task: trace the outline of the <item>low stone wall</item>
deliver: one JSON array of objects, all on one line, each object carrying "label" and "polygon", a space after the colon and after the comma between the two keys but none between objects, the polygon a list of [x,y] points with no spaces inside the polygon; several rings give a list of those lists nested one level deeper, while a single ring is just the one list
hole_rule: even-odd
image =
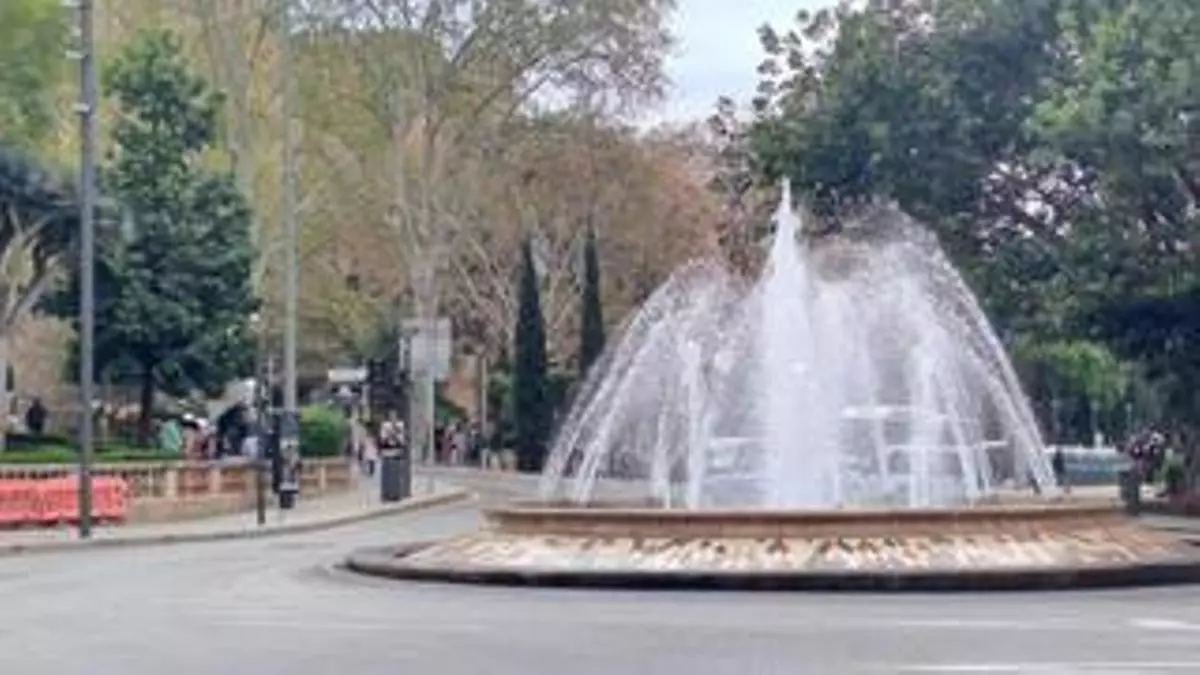
[{"label": "low stone wall", "polygon": [[929,537],[987,535],[1032,536],[1122,525],[1129,520],[1112,501],[1075,504],[1026,504],[992,505],[958,509],[916,509],[894,510],[856,509],[817,511],[730,510],[670,510],[621,506],[612,509],[601,506],[575,507],[559,504],[522,504],[485,511],[485,519],[493,531],[507,535],[528,536],[670,538],[717,538],[754,539],[843,537],[850,538]]},{"label": "low stone wall", "polygon": [[[255,503],[255,464],[245,458],[206,462],[181,461],[172,462],[99,464],[93,467],[93,475],[123,478],[129,486],[132,501],[128,520],[135,522],[148,522],[210,516],[233,512],[249,508]],[[348,490],[354,485],[354,473],[350,462],[342,458],[306,459],[302,465],[300,496],[324,494]],[[0,464],[0,480],[32,480],[58,478],[76,475],[76,465],[57,464],[43,465]]]}]

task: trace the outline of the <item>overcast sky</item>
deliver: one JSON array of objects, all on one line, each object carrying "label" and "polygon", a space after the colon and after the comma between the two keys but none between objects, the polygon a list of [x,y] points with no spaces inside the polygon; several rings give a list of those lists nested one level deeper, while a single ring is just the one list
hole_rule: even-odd
[{"label": "overcast sky", "polygon": [[752,95],[757,81],[755,70],[763,56],[757,38],[757,28],[766,22],[776,27],[790,27],[797,10],[834,4],[829,0],[679,0],[675,28],[680,43],[668,70],[675,84],[667,102],[653,117],[677,121],[704,118],[711,112],[718,96],[728,94],[743,102]]}]

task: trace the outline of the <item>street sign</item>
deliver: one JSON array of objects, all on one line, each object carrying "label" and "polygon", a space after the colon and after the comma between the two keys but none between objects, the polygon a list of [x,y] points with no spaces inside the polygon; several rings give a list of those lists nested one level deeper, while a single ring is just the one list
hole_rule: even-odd
[{"label": "street sign", "polygon": [[419,319],[405,319],[401,325],[407,338],[407,362],[413,373],[422,373],[431,368],[436,380],[446,380],[450,374],[452,350],[452,328],[449,318],[438,318],[431,321]]},{"label": "street sign", "polygon": [[328,371],[328,380],[330,384],[356,384],[364,382],[367,378],[367,368],[335,368]]}]

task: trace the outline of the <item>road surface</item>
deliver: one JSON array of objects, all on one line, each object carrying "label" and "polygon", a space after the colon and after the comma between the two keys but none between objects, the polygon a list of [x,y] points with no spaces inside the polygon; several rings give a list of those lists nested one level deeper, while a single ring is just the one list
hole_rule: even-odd
[{"label": "road surface", "polygon": [[[909,596],[611,592],[483,588],[414,584],[362,578],[336,569],[346,552],[360,546],[450,534],[475,528],[479,519],[474,505],[458,505],[324,532],[270,539],[0,558],[0,673],[63,675],[162,675],[278,673],[291,675],[428,673],[440,675],[672,675],[829,675],[865,673],[1000,673],[1067,674],[1200,673],[1200,587],[1081,593]],[[511,484],[505,491],[489,488],[488,499],[519,493]],[[466,480],[478,487],[490,485],[477,477]]]}]

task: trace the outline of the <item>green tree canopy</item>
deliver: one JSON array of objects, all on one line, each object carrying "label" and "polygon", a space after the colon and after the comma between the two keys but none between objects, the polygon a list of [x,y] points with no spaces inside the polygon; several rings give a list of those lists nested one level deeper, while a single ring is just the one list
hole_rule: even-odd
[{"label": "green tree canopy", "polygon": [[584,276],[581,294],[581,314],[579,360],[580,378],[586,377],[590,368],[603,353],[605,342],[605,334],[601,294],[600,267],[595,231],[589,230],[583,254]]},{"label": "green tree canopy", "polygon": [[[251,290],[250,211],[230,175],[209,173],[203,166],[200,154],[214,144],[221,101],[203,79],[189,72],[176,40],[170,33],[152,32],[139,35],[106,70],[103,84],[120,113],[113,130],[114,152],[102,178],[107,190],[130,212],[133,223],[127,238],[105,241],[97,255],[96,364],[101,375],[134,374],[141,387],[142,404],[141,435],[148,440],[154,391],[161,389],[179,395],[198,390],[220,390],[231,378],[249,373],[253,354],[247,322],[256,305]],[[73,317],[78,313],[78,281],[74,277],[55,308]]]},{"label": "green tree canopy", "polygon": [[52,129],[55,117],[55,93],[64,71],[68,16],[58,0],[4,0],[0,5],[0,139],[28,148],[33,147]]},{"label": "green tree canopy", "polygon": [[522,264],[519,282],[519,300],[517,322],[514,341],[513,406],[518,464],[519,470],[531,472],[540,471],[545,458],[552,424],[553,405],[548,386],[548,374],[544,320],[540,303],[540,294],[531,243],[527,238],[522,247]]},{"label": "green tree canopy", "polygon": [[793,31],[762,30],[767,56],[750,144],[759,179],[773,181],[786,174],[833,228],[841,209],[862,199],[888,198],[932,227],[1004,332],[1062,344],[1094,340],[1152,377],[1174,422],[1200,425],[1198,350],[1186,312],[1200,272],[1200,60],[1193,46],[1200,43],[1200,4],[1171,0],[1124,3],[1105,0],[900,0],[873,0],[802,15]]}]

